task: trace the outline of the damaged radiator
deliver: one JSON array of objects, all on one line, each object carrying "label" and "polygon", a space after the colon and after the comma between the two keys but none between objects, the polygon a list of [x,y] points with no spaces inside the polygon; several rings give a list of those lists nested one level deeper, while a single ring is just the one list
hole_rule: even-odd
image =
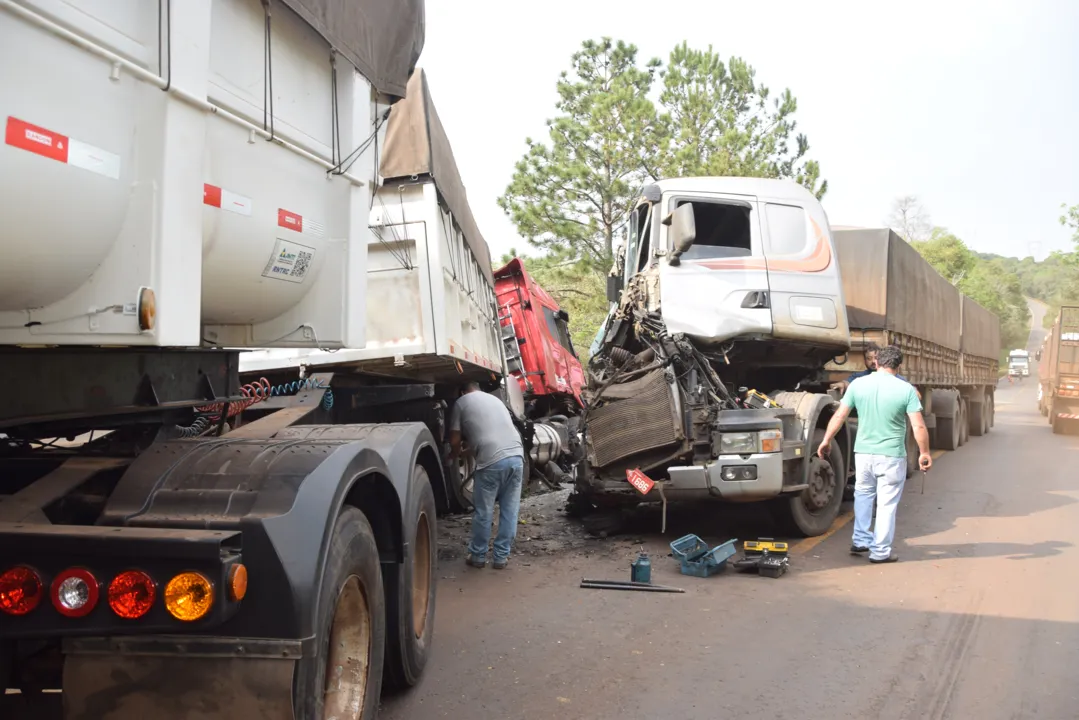
[{"label": "damaged radiator", "polygon": [[662,449],[682,442],[684,438],[683,427],[663,369],[657,369],[633,381],[610,386],[603,394],[603,405],[589,412],[587,439],[593,466],[599,468],[638,454]]}]

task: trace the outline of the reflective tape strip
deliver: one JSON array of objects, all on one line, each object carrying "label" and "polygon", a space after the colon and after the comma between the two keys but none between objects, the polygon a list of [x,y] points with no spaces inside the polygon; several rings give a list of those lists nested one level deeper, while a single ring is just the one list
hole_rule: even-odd
[{"label": "reflective tape strip", "polygon": [[113,179],[119,179],[121,164],[119,155],[39,126],[8,116],[5,133],[5,144],[23,150]]},{"label": "reflective tape strip", "polygon": [[251,199],[224,189],[220,187],[206,183],[204,187],[203,204],[249,217],[252,213],[252,203]]}]

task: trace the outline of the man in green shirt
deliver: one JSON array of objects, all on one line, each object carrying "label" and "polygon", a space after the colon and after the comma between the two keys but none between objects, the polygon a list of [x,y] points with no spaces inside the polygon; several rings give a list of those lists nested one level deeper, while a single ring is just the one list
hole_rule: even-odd
[{"label": "man in green shirt", "polygon": [[[854,509],[854,526],[851,552],[855,554],[869,553],[871,563],[888,563],[898,561],[898,556],[890,550],[895,532],[896,512],[906,478],[906,422],[909,417],[920,452],[919,465],[924,472],[932,466],[928,434],[922,414],[922,405],[913,386],[896,376],[902,361],[902,352],[896,345],[880,348],[877,354],[877,371],[852,381],[841,401],[840,407],[831,419],[818,453],[823,459],[828,454],[831,442],[853,409],[858,412],[858,429],[854,448],[856,477]],[[877,506],[876,525],[871,533],[874,500]]]}]

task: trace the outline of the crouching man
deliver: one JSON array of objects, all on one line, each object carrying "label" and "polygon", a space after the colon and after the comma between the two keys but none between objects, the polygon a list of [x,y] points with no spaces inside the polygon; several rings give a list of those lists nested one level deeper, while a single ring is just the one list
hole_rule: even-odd
[{"label": "crouching man", "polygon": [[485,568],[495,503],[499,505],[498,531],[493,544],[493,567],[500,570],[506,567],[516,534],[523,477],[523,444],[508,409],[500,399],[481,391],[478,383],[470,382],[454,406],[450,420],[450,440],[453,458],[461,454],[462,438],[467,442],[476,464],[473,485],[473,512],[471,538],[466,559],[468,566]]}]

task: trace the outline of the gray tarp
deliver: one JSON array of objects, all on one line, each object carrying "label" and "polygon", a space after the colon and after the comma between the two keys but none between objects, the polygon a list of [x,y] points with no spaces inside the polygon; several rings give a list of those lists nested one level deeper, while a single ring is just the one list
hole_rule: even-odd
[{"label": "gray tarp", "polygon": [[405,96],[408,79],[418,60],[425,38],[424,0],[283,0],[284,4],[295,12],[329,42],[331,46],[349,60],[380,92],[399,97]]},{"label": "gray tarp", "polygon": [[973,355],[996,359],[1000,351],[1000,339],[999,318],[993,313],[969,298],[962,296],[963,320],[961,344],[963,352]]},{"label": "gray tarp", "polygon": [[409,81],[405,99],[393,105],[387,127],[385,145],[379,164],[379,172],[385,181],[428,176],[432,178],[444,201],[460,227],[469,246],[489,283],[494,284],[488,247],[479,230],[467,200],[467,195],[456,164],[448,138],[433,105],[423,69],[416,69]]},{"label": "gray tarp", "polygon": [[956,351],[960,349],[961,304],[959,291],[942,277],[908,244],[888,229],[844,229],[833,231],[842,278],[849,324],[853,336],[860,329],[883,329],[899,332],[926,340]]}]

